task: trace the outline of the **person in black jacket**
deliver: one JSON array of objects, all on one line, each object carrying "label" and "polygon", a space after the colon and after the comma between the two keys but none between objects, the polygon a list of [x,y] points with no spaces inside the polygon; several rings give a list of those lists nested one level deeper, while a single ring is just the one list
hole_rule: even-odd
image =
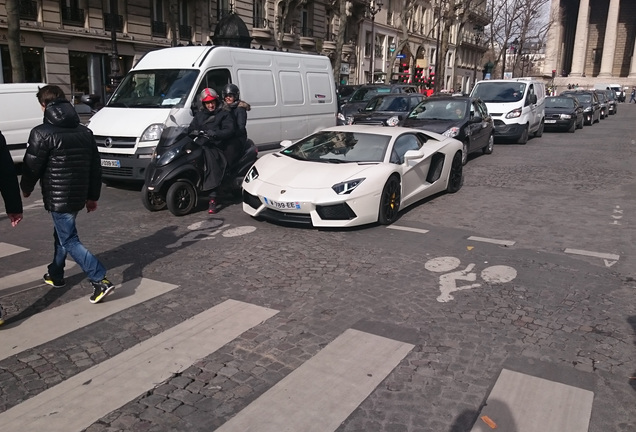
[{"label": "person in black jacket", "polygon": [[[23,209],[17,177],[13,161],[4,137],[0,131],[0,193],[3,198],[6,212],[10,220],[12,226],[15,227],[22,220],[23,214]],[[0,306],[0,325],[4,324],[4,311]]]},{"label": "person in black jacket", "polygon": [[44,113],[44,123],[34,128],[30,134],[24,159],[22,178],[20,184],[24,197],[29,197],[39,179],[45,209],[51,213],[54,226],[54,258],[43,278],[44,282],[54,287],[65,287],[64,268],[67,253],[73,258],[87,275],[94,290],[89,302],[98,303],[115,288],[106,277],[106,269],[100,261],[86,249],[79,239],[76,227],[76,219],[78,212],[84,208],[89,212],[96,211],[101,189],[101,173],[100,158],[95,140],[91,131],[81,124],[74,107],[66,100],[63,92],[58,86],[48,85],[38,90],[37,97]]},{"label": "person in black jacket", "polygon": [[[247,147],[247,132],[246,128],[247,118],[247,111],[250,111],[251,107],[248,103],[240,99],[240,89],[234,84],[231,83],[226,85],[223,91],[223,95],[224,101],[229,108],[230,108],[236,123],[236,136],[239,142],[239,148],[243,153]],[[238,157],[242,156],[242,152]]]},{"label": "person in black jacket", "polygon": [[[232,141],[236,133],[236,126],[232,114],[227,106],[220,100],[215,90],[210,88],[204,88],[200,95],[202,109],[196,113],[188,129],[189,134],[203,133],[207,137],[209,145],[204,147],[205,151],[207,171],[203,186],[203,190],[210,190],[209,197],[209,205],[208,214],[217,214],[217,187],[222,181],[225,170],[235,162],[239,156]],[[222,157],[217,153],[216,148],[222,152]]]}]

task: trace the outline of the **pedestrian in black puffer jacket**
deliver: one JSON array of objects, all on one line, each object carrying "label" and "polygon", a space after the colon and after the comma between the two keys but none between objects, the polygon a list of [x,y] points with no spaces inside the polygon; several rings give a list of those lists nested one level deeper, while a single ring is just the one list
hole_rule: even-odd
[{"label": "pedestrian in black puffer jacket", "polygon": [[91,131],[80,123],[79,118],[73,106],[66,100],[63,92],[58,86],[48,85],[38,90],[37,97],[44,113],[44,123],[34,128],[30,134],[24,159],[22,178],[20,184],[24,197],[29,197],[39,179],[42,191],[45,209],[50,212],[54,225],[54,255],[53,260],[43,278],[44,282],[54,287],[65,287],[64,270],[67,253],[73,258],[87,275],[94,290],[89,302],[98,303],[115,288],[106,277],[106,269],[100,261],[86,249],[79,239],[76,227],[76,219],[78,212],[84,208],[89,212],[96,210],[101,188],[101,173],[100,158],[95,140]]}]

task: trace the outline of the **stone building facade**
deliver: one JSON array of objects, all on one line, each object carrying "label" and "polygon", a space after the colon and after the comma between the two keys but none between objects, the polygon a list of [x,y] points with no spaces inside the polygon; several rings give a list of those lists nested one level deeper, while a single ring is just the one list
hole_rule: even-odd
[{"label": "stone building facade", "polygon": [[[125,74],[145,52],[160,48],[182,45],[210,45],[217,22],[228,14],[235,13],[244,21],[252,39],[252,49],[275,49],[327,55],[334,59],[339,21],[328,0],[311,0],[288,12],[285,24],[280,23],[285,3],[279,0],[20,0],[21,45],[28,82],[44,82],[60,85],[69,95],[96,94],[105,99],[109,89],[114,57],[121,74]],[[340,81],[350,84],[366,83],[373,79],[375,73],[391,77],[398,68],[398,63],[405,61],[411,68],[419,67],[426,71],[433,70],[436,56],[438,21],[431,1],[419,1],[409,24],[409,43],[398,62],[391,62],[391,48],[397,44],[402,33],[399,23],[400,0],[384,0],[382,10],[374,17],[369,16],[369,0],[352,0],[354,16],[348,21],[345,44],[341,53],[342,61]],[[468,89],[472,84],[486,47],[475,28],[487,24],[484,11],[477,10],[466,25],[462,37],[458,38],[458,26],[454,26],[447,62],[448,73],[444,80],[444,87],[462,86]],[[12,82],[7,36],[7,17],[5,8],[0,8],[0,82]],[[375,39],[375,59],[371,66],[371,39]],[[110,35],[113,24],[116,31],[115,45]]]},{"label": "stone building facade", "polygon": [[589,85],[595,82],[609,82],[627,85],[636,83],[636,0],[553,0],[551,4],[551,15],[552,25],[549,32],[546,50],[546,62],[543,73],[549,75],[556,70],[557,81],[570,81]]}]

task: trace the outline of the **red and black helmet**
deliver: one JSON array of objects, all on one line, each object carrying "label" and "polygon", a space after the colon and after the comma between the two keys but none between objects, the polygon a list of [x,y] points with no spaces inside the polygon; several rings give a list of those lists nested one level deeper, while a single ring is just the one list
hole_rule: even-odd
[{"label": "red and black helmet", "polygon": [[214,101],[218,99],[218,95],[216,91],[214,89],[210,88],[205,88],[200,94],[200,98],[201,102],[203,102]]}]

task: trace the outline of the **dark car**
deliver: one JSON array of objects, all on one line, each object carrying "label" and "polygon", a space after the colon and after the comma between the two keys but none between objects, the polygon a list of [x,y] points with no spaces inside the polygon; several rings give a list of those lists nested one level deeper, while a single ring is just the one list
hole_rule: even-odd
[{"label": "dark car", "polygon": [[336,90],[338,101],[339,106],[347,102],[351,96],[361,85],[339,85]]},{"label": "dark car", "polygon": [[373,97],[380,95],[392,93],[417,93],[417,86],[406,84],[367,84],[359,87],[351,96],[347,102],[340,106],[337,121],[337,125],[342,125],[347,124],[347,117],[351,117],[364,108]]},{"label": "dark car", "polygon": [[584,111],[584,124],[589,125],[600,121],[600,104],[598,100],[598,97],[595,92],[591,91],[574,90],[572,91],[565,91],[561,93],[562,96],[566,95],[575,97],[583,107]]},{"label": "dark car", "polygon": [[603,90],[594,90],[593,92],[597,95],[600,105],[600,119],[604,119],[608,117],[609,115],[609,103],[606,95]]},{"label": "dark car", "polygon": [[583,128],[584,119],[583,108],[574,96],[554,96],[545,98],[545,130],[566,130],[572,134],[577,129]]},{"label": "dark car", "polygon": [[611,116],[617,113],[617,107],[618,103],[616,94],[614,90],[608,89],[604,90],[599,90],[602,91],[605,95],[607,100],[608,106],[608,112]]},{"label": "dark car", "polygon": [[350,121],[346,124],[358,124],[388,126],[397,126],[399,122],[405,118],[411,110],[421,102],[425,97],[424,95],[415,93],[400,93],[396,94],[389,94],[372,98],[363,110],[359,113],[347,118]]},{"label": "dark car", "polygon": [[405,127],[421,129],[434,132],[456,139],[463,142],[462,163],[466,164],[468,154],[481,149],[484,154],[491,154],[494,146],[494,124],[485,104],[479,99],[466,96],[434,96],[426,99],[413,109],[400,125]]}]

